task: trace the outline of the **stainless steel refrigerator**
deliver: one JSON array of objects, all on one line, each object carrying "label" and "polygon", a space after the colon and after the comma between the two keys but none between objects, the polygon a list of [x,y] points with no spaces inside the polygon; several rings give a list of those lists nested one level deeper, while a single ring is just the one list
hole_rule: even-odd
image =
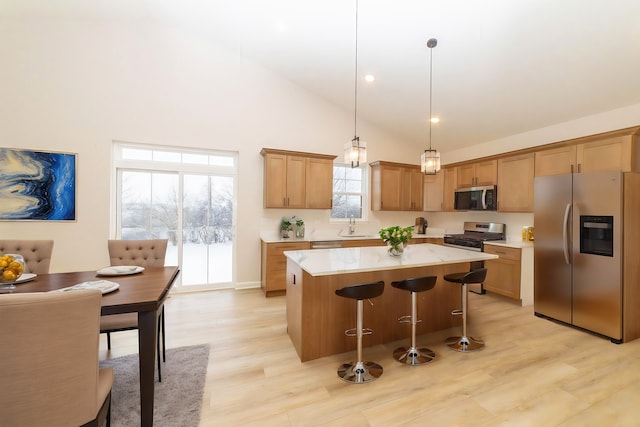
[{"label": "stainless steel refrigerator", "polygon": [[534,310],[536,315],[550,318],[606,336],[616,343],[622,341],[622,248],[623,178],[621,172],[595,172],[586,173],[536,177],[534,183]]}]

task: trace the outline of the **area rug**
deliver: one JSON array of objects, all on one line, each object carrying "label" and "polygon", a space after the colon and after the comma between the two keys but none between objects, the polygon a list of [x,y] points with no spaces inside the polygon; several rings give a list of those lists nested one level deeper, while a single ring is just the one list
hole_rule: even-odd
[{"label": "area rug", "polygon": [[[209,345],[200,345],[167,349],[166,362],[162,363],[162,382],[157,382],[157,370],[156,374],[154,412],[154,426],[161,427],[191,427],[197,427],[199,423],[203,391],[208,362],[209,350]],[[112,427],[131,427],[140,425],[140,411],[138,354],[100,361],[100,367],[113,367],[115,376],[112,392],[112,399],[111,422]]]}]

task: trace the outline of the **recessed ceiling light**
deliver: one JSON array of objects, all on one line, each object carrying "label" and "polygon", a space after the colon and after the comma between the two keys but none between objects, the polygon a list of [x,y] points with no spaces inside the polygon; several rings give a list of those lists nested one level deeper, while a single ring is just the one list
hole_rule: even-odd
[{"label": "recessed ceiling light", "polygon": [[441,120],[437,117],[432,117],[431,119],[431,123],[437,123]]},{"label": "recessed ceiling light", "polygon": [[364,75],[366,76],[364,77],[367,82],[373,82],[375,80],[375,76],[371,74],[366,74],[368,75]]}]

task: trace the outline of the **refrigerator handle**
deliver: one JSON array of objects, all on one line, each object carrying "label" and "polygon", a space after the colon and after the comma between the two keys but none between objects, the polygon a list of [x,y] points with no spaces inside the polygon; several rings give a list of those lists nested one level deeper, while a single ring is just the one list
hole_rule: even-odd
[{"label": "refrigerator handle", "polygon": [[569,255],[568,238],[568,226],[569,216],[571,209],[571,203],[566,205],[563,222],[563,249],[565,261],[568,266],[570,263]]}]

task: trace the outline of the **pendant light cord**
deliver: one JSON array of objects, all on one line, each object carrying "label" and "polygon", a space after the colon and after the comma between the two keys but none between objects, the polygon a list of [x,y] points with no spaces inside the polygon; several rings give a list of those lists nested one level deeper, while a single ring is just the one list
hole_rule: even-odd
[{"label": "pendant light cord", "polygon": [[430,56],[429,79],[429,134],[429,150],[433,149],[431,143],[432,141],[432,82],[433,78],[432,74],[433,54],[433,48],[430,48]]},{"label": "pendant light cord", "polygon": [[357,115],[358,93],[358,0],[356,0],[355,25],[355,64],[354,87],[354,140],[358,141],[357,130]]},{"label": "pendant light cord", "polygon": [[428,40],[427,45],[430,50],[429,77],[429,118],[428,116],[429,124],[429,150],[433,149],[432,148],[432,126],[433,120],[432,113],[432,100],[433,96],[432,91],[433,71],[432,73],[433,59],[433,49],[437,44],[437,40],[433,38]]}]

